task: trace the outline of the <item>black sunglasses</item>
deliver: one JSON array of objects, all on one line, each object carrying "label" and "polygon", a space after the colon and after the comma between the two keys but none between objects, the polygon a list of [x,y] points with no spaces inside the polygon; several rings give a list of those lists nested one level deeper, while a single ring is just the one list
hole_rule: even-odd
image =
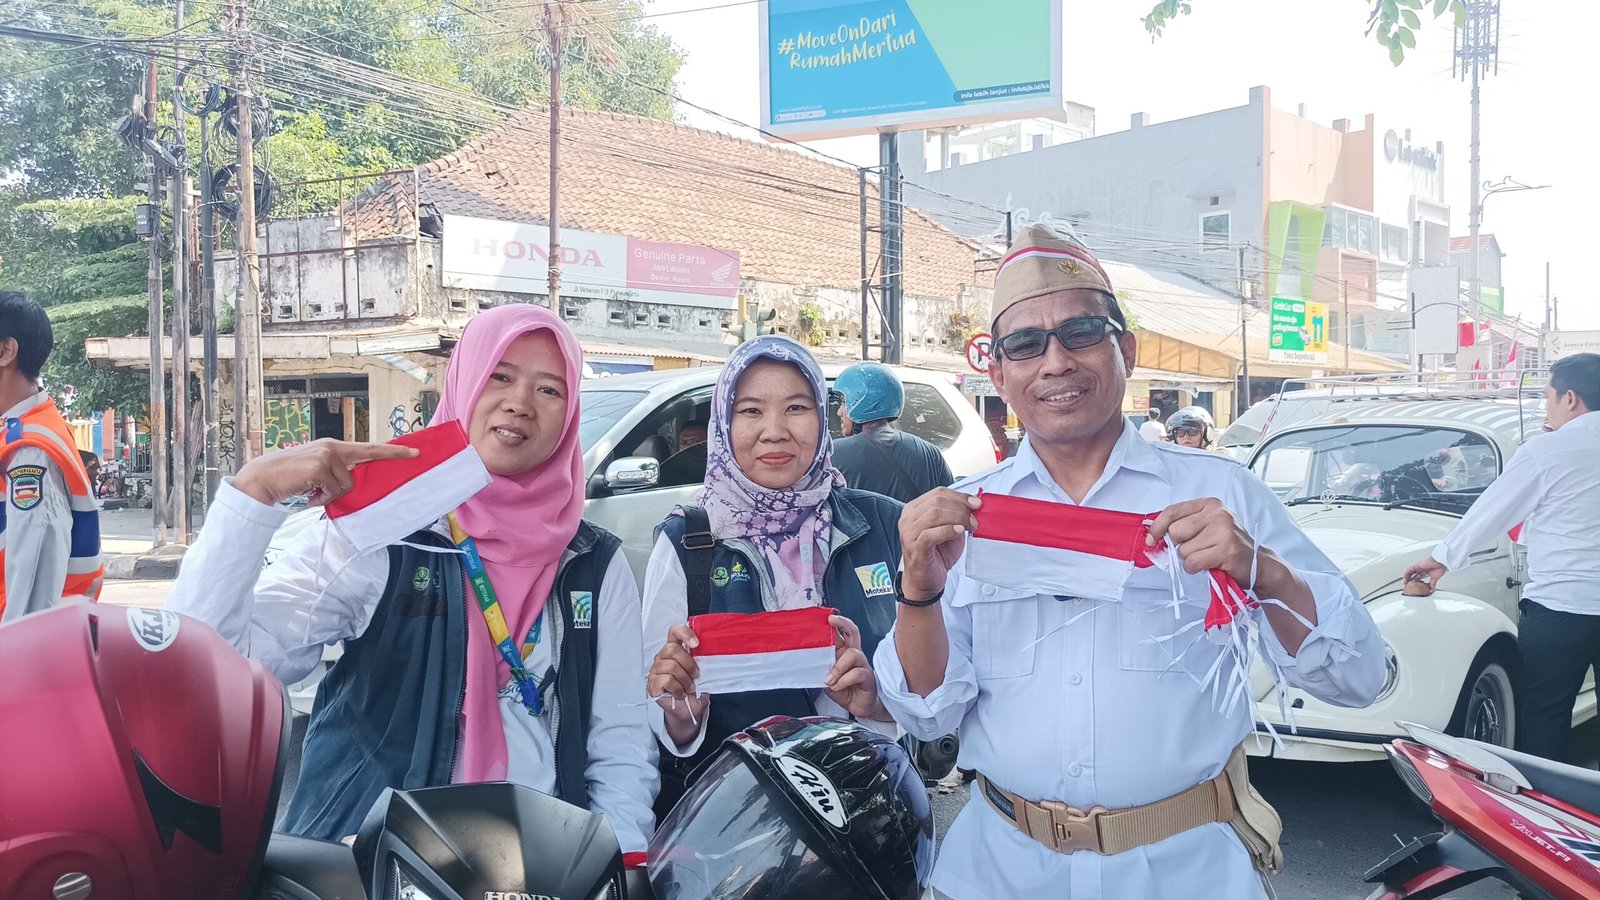
[{"label": "black sunglasses", "polygon": [[993,345],[993,358],[1018,361],[1037,358],[1046,352],[1050,338],[1053,334],[1067,350],[1083,350],[1099,344],[1110,334],[1123,332],[1123,328],[1106,316],[1089,315],[1070,318],[1052,329],[1029,328],[1016,331],[997,339]]}]

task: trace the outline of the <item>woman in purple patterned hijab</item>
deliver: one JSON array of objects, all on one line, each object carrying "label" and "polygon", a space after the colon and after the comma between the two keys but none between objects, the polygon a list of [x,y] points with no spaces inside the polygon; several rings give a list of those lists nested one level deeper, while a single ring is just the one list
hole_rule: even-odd
[{"label": "woman in purple patterned hijab", "polygon": [[746,342],[732,353],[719,378],[713,394],[705,485],[698,500],[709,516],[712,534],[718,539],[743,538],[754,544],[766,564],[779,608],[813,607],[823,602],[820,589],[831,537],[830,491],[845,484],[843,477],[831,464],[831,438],[827,426],[827,389],[819,366],[806,348],[786,337],[773,335]]},{"label": "woman in purple patterned hijab", "polygon": [[[647,680],[653,727],[662,744],[663,785],[656,812],[663,815],[682,790],[683,778],[702,749],[713,750],[725,736],[771,715],[853,717],[895,730],[878,696],[869,656],[894,625],[896,606],[891,579],[900,566],[899,502],[849,487],[831,463],[827,385],[818,363],[803,346],[784,336],[764,336],[735,348],[721,373],[711,400],[705,483],[696,506],[675,509],[658,531],[643,587],[645,651],[651,658]],[[750,614],[819,606],[838,611],[827,620],[835,632],[835,663],[828,673],[784,674],[782,655],[752,649],[749,667],[714,696],[698,691],[697,637],[688,623],[701,612]]]}]

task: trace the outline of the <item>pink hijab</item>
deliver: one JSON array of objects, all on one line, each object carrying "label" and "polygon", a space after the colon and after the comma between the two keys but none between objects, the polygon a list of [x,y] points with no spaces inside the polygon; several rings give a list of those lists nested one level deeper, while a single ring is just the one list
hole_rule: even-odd
[{"label": "pink hijab", "polygon": [[[456,420],[467,428],[485,385],[511,344],[522,335],[546,329],[554,336],[565,358],[567,405],[561,438],[548,460],[531,470],[514,476],[493,475],[491,484],[456,510],[458,520],[475,541],[513,637],[521,644],[542,610],[553,586],[561,556],[578,529],[585,499],[578,421],[581,350],[577,340],[558,316],[541,307],[517,303],[486,310],[469,321],[450,360],[441,399],[432,423]],[[465,782],[505,780],[507,770],[507,752],[497,694],[511,674],[493,644],[474,597],[468,596],[467,671],[460,758],[455,780]]]}]

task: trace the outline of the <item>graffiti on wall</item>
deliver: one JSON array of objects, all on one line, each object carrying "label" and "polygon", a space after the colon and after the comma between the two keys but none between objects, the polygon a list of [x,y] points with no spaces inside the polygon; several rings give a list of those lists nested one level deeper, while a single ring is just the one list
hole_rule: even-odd
[{"label": "graffiti on wall", "polygon": [[311,401],[304,399],[280,398],[268,398],[265,404],[264,417],[264,448],[268,451],[296,446],[311,442],[313,429]]},{"label": "graffiti on wall", "polygon": [[393,436],[397,437],[425,428],[431,419],[438,404],[439,396],[437,392],[425,391],[408,406],[404,403],[394,405],[389,414],[388,423]]}]

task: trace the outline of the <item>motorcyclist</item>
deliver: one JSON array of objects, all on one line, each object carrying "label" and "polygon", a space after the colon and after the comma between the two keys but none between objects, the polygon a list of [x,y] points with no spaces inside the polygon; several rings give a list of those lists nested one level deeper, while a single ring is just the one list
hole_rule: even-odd
[{"label": "motorcyclist", "polygon": [[871,491],[906,503],[935,488],[949,486],[954,479],[945,457],[933,444],[894,426],[904,410],[905,392],[901,381],[890,367],[874,362],[861,362],[848,367],[834,380],[833,391],[841,397],[839,415],[843,437],[833,443],[833,460],[851,488]]},{"label": "motorcyclist", "polygon": [[1189,406],[1174,412],[1167,421],[1167,430],[1168,440],[1180,446],[1198,449],[1213,449],[1219,452],[1226,452],[1212,446],[1215,428],[1214,421],[1208,411],[1198,406]]}]

